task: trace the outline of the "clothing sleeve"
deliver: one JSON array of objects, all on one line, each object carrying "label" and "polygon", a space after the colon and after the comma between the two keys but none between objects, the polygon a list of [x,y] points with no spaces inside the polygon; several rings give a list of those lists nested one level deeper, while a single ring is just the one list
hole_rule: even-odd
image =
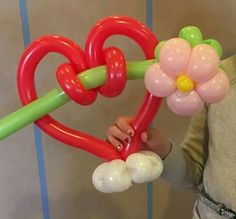
[{"label": "clothing sleeve", "polygon": [[163,162],[164,164],[164,169],[162,175],[163,178],[172,184],[178,186],[190,188],[196,188],[202,181],[203,171],[205,163],[207,158],[208,152],[208,136],[207,115],[208,109],[206,105],[203,110],[192,118],[189,125],[186,135],[182,144],[179,146],[172,144],[172,150]]}]

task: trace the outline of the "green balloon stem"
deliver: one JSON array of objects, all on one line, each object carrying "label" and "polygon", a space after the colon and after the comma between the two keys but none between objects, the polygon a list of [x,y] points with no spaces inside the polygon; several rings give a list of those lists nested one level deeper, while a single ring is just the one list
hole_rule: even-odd
[{"label": "green balloon stem", "polygon": [[[55,110],[69,101],[70,99],[61,88],[57,88],[52,90],[48,93],[42,97],[29,104],[14,112],[8,115],[0,120],[0,141],[10,135],[45,115]],[[92,89],[100,86],[104,84],[106,80],[106,66],[100,66],[95,68],[83,72],[78,75],[78,78],[82,83],[86,89]],[[127,79],[129,80],[140,79],[144,78],[144,74],[146,70],[149,66],[155,62],[155,60],[145,60],[147,61],[133,62],[127,62]]]}]

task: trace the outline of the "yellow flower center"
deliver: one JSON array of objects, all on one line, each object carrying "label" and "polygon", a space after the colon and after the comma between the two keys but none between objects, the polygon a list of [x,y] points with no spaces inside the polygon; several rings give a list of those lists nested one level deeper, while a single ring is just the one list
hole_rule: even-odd
[{"label": "yellow flower center", "polygon": [[185,75],[182,75],[178,77],[176,81],[176,85],[179,90],[183,92],[188,92],[192,91],[194,87],[194,83],[193,82],[189,77]]}]

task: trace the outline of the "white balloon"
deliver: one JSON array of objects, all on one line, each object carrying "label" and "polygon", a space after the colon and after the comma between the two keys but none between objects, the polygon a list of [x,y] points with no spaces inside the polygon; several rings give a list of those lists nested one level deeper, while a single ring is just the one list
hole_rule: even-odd
[{"label": "white balloon", "polygon": [[126,167],[126,163],[122,160],[117,160],[112,161],[108,163],[108,162],[102,164],[97,167],[94,172],[92,178],[93,183],[96,189],[101,192],[105,193],[122,192],[126,190],[133,185],[132,184],[131,178],[128,172]]},{"label": "white balloon", "polygon": [[127,159],[126,162],[127,167],[129,172],[130,172],[132,180],[136,183],[139,183],[150,182],[154,180],[161,175],[161,174],[163,170],[163,164],[161,159],[156,153],[149,151],[142,151],[140,152],[131,154]]},{"label": "white balloon", "polygon": [[150,182],[154,180],[161,175],[163,168],[162,160],[156,153],[149,151],[139,151],[141,152],[131,154],[125,161],[119,159],[104,163],[98,166],[93,173],[92,180],[95,187],[98,191],[105,193],[123,192],[132,186],[132,182],[139,183]]}]

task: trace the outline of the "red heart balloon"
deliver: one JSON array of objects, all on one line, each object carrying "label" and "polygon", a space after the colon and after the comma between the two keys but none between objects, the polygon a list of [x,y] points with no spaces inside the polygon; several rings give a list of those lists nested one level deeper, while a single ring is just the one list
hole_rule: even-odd
[{"label": "red heart balloon", "polygon": [[[70,89],[65,92],[75,100],[83,102],[86,99],[86,104],[93,102],[96,98],[96,90],[90,91],[85,90],[78,80],[75,74],[84,71],[88,68],[94,67],[100,65],[106,64],[105,60],[104,51],[112,53],[118,53],[121,60],[123,59],[118,49],[112,48],[103,51],[103,44],[108,37],[115,34],[125,35],[135,40],[142,48],[148,59],[153,58],[154,49],[157,44],[157,40],[150,30],[141,23],[133,19],[126,17],[109,17],[102,20],[95,25],[88,37],[85,48],[85,55],[81,48],[74,42],[64,37],[58,36],[45,36],[35,41],[26,49],[21,58],[18,68],[18,74],[17,79],[19,95],[23,104],[25,105],[37,99],[37,96],[34,84],[34,76],[36,68],[39,63],[46,54],[50,52],[55,52],[63,55],[68,59],[70,63],[59,67],[57,74],[59,82],[67,81],[70,86],[77,84],[72,90],[78,90],[77,94],[72,94]],[[101,140],[82,132],[70,128],[60,123],[47,114],[35,122],[42,130],[63,143],[85,150],[106,160],[121,159],[125,159],[129,154],[139,150],[140,137],[140,133],[145,130],[154,117],[160,105],[161,99],[153,96],[148,91],[142,105],[134,120],[131,124],[134,128],[135,134],[131,143],[126,145],[124,150],[120,153],[111,145],[105,141]],[[119,94],[124,87],[124,75],[119,72],[125,69],[120,67],[119,71],[115,75],[121,87],[119,91],[115,90],[111,91],[112,87],[107,84],[100,89],[101,93],[106,96],[111,97]],[[88,95],[86,98],[83,95]],[[112,94],[109,94],[110,90]],[[70,81],[67,80],[69,77]]]},{"label": "red heart balloon", "polygon": [[[109,17],[105,18],[96,24],[89,33],[85,47],[85,52],[87,60],[89,67],[93,67],[105,64],[103,52],[103,46],[105,41],[109,36],[114,35],[124,35],[134,40],[142,49],[147,59],[151,59],[154,58],[154,50],[158,42],[154,35],[145,25],[138,21],[129,17],[116,17]],[[131,142],[126,144],[121,154],[124,160],[130,154],[139,150],[140,140],[140,134],[146,129],[153,119],[159,107],[161,102],[161,98],[155,97],[151,94],[148,91],[140,109],[133,121],[131,123],[135,131],[135,134]]]}]

